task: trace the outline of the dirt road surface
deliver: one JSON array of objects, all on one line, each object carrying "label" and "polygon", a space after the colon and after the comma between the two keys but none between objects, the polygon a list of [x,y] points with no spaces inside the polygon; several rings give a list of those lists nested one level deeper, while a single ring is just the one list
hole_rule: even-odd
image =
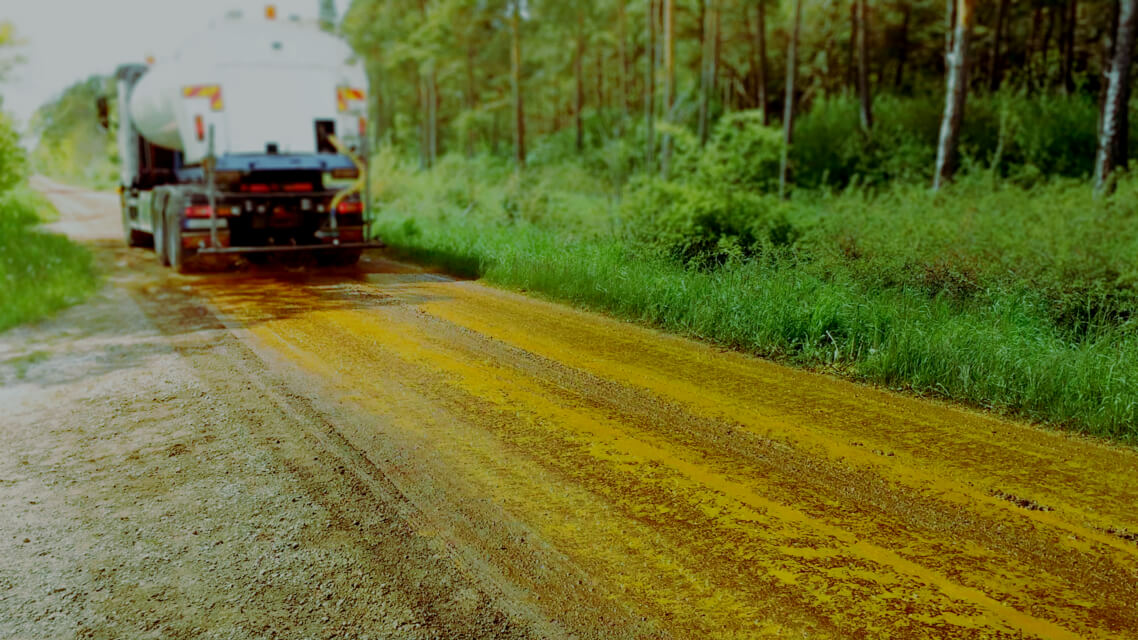
[{"label": "dirt road surface", "polygon": [[357,268],[328,271],[293,264],[178,277],[158,268],[151,253],[121,246],[115,198],[37,180],[63,214],[59,228],[91,245],[108,276],[95,299],[39,324],[0,334],[0,546],[0,637],[187,638],[1136,638],[1138,632],[1138,452],[806,373],[372,255]]}]

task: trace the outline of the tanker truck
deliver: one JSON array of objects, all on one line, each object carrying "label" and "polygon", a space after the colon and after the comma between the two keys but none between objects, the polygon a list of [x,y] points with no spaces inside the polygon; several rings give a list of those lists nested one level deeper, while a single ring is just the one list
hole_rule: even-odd
[{"label": "tanker truck", "polygon": [[125,241],[132,246],[152,246],[160,262],[184,273],[205,256],[293,251],[312,251],[321,263],[354,264],[364,249],[383,245],[369,241],[365,168],[359,156],[366,157],[366,76],[345,42],[311,24],[294,18],[278,20],[271,6],[263,16],[248,17],[233,11],[165,58],[120,66],[115,73],[119,111],[118,145],[121,163],[120,193]]}]

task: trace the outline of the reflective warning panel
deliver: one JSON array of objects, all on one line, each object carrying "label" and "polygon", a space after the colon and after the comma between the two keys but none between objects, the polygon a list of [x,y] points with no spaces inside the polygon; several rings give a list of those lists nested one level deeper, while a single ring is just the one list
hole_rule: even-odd
[{"label": "reflective warning panel", "polygon": [[337,87],[337,98],[338,108],[340,112],[345,112],[349,110],[350,102],[357,101],[364,101],[366,96],[364,89],[345,87]]},{"label": "reflective warning panel", "polygon": [[192,85],[183,87],[182,93],[184,98],[209,98],[211,111],[221,111],[224,107],[220,85],[213,85]]}]

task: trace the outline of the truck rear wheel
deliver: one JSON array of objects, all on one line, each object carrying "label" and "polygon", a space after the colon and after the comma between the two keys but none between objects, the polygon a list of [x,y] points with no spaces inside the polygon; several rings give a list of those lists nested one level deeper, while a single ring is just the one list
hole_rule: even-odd
[{"label": "truck rear wheel", "polygon": [[145,248],[150,248],[153,244],[153,235],[137,230],[132,227],[128,208],[124,203],[122,207],[122,213],[124,237],[124,241],[127,246],[134,248],[138,247]]},{"label": "truck rear wheel", "polygon": [[184,274],[191,272],[193,259],[196,252],[186,250],[183,245],[182,230],[182,212],[184,208],[179,197],[175,195],[169,199],[166,209],[165,228],[165,236],[167,245],[166,256],[169,264],[177,273]]},{"label": "truck rear wheel", "polygon": [[[165,230],[165,217],[161,208],[156,205],[151,213],[155,254],[161,267],[169,264],[167,256],[167,242]],[[159,198],[156,194],[155,199]]]}]

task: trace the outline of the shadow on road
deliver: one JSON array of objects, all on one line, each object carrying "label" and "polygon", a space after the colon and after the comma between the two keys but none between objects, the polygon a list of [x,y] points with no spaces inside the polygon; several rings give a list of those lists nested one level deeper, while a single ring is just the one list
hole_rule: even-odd
[{"label": "shadow on road", "polygon": [[[344,267],[320,267],[311,256],[281,254],[255,264],[237,258],[219,262],[203,273],[181,276],[159,265],[152,251],[126,247],[120,240],[90,239],[84,242],[92,251],[107,283],[94,298],[39,324],[12,330],[0,336],[0,385],[34,384],[51,387],[142,365],[174,348],[183,353],[208,350],[219,332],[234,326],[247,328],[261,322],[282,320],[305,314],[330,311],[364,311],[397,304],[418,304],[445,296],[425,296],[420,289],[406,286],[427,282],[451,282],[455,279],[388,259],[380,252],[367,253],[356,266]],[[150,321],[141,323],[128,318],[139,310]],[[218,318],[219,305],[228,310],[224,318]]]}]

